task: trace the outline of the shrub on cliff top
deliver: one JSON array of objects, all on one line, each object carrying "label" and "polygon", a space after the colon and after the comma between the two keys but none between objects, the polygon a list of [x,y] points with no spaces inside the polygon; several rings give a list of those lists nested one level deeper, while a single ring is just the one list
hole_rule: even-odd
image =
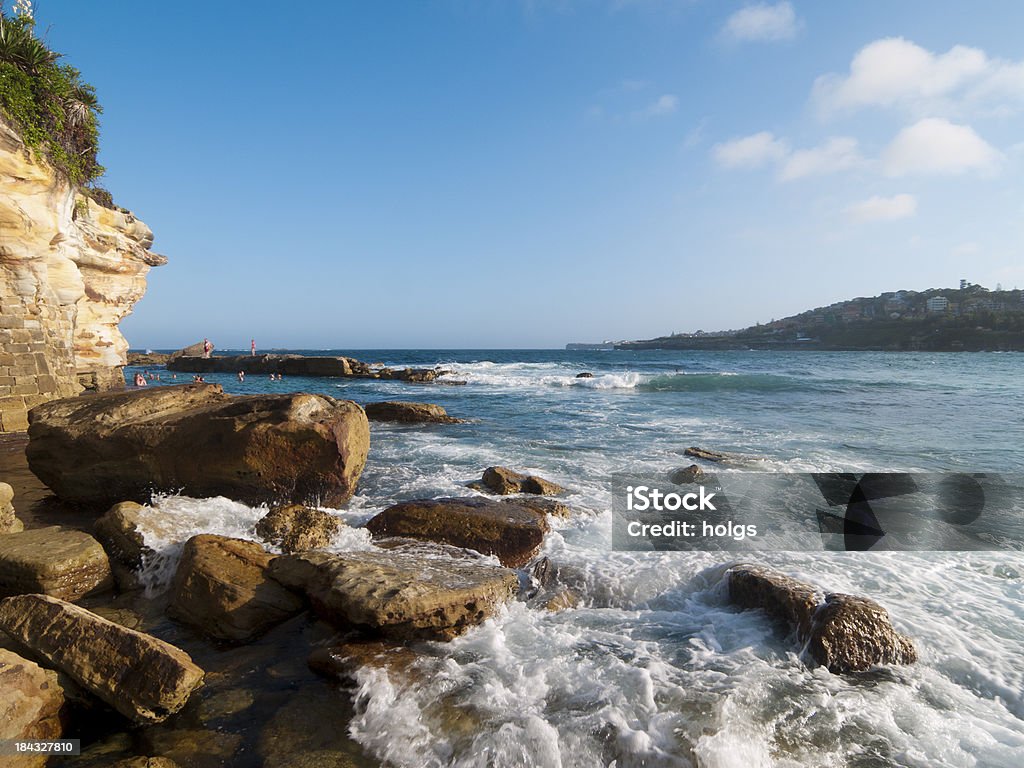
[{"label": "shrub on cliff top", "polygon": [[42,154],[74,184],[86,184],[100,176],[104,169],[98,163],[98,116],[101,111],[93,87],[82,81],[77,69],[59,62],[60,54],[51,50],[36,34],[30,3],[20,0],[13,13],[0,11],[0,109],[16,124],[25,143],[34,151]]}]

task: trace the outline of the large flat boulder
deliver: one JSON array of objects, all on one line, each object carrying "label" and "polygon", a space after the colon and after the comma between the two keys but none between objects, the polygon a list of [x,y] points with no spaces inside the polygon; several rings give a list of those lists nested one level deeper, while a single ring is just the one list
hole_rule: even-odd
[{"label": "large flat boulder", "polygon": [[[46,669],[6,649],[0,648],[0,740],[48,741],[61,737],[62,729],[59,713],[65,701],[56,672]],[[46,763],[47,755],[20,755],[0,758],[0,765],[41,766]]]},{"label": "large flat boulder", "polygon": [[65,601],[48,596],[35,594],[10,597],[0,602],[0,629],[7,633],[26,654],[67,675],[81,687],[135,722],[159,722],[183,707],[191,694],[202,682],[204,673],[185,652],[157,638],[122,626]]},{"label": "large flat boulder", "polygon": [[516,592],[519,579],[514,571],[496,566],[382,550],[374,552],[363,551],[338,554],[319,552],[277,557],[270,565],[270,574],[288,587],[304,591],[318,615],[339,627],[360,629],[392,639],[450,639],[488,618]]},{"label": "large flat boulder", "polygon": [[306,606],[298,596],[267,576],[267,567],[274,557],[255,542],[205,534],[194,536],[186,542],[171,588],[171,600],[168,611],[171,616],[195,627],[210,637],[231,642],[246,642],[256,638],[277,624],[302,611]]},{"label": "large flat boulder", "polygon": [[761,609],[783,623],[814,664],[825,666],[832,673],[861,672],[878,665],[911,664],[917,660],[917,653],[912,639],[897,632],[892,626],[887,611],[876,602],[867,598],[840,594],[826,594],[813,586],[766,567],[740,563],[730,568],[727,574],[730,601],[742,608]]},{"label": "large flat boulder", "polygon": [[407,423],[430,423],[447,424],[462,423],[463,420],[450,416],[442,406],[429,403],[398,401],[384,401],[364,404],[364,408],[368,418],[372,421]]},{"label": "large flat boulder", "polygon": [[374,537],[405,537],[447,544],[476,550],[484,554],[495,554],[502,564],[509,567],[518,567],[525,564],[538,552],[549,529],[546,514],[524,505],[498,502],[479,498],[449,498],[445,499],[408,501],[390,507],[371,519],[366,526]]},{"label": "large flat boulder", "polygon": [[52,526],[0,536],[0,597],[31,593],[42,593],[73,602],[87,595],[99,593],[113,588],[113,579],[107,555],[98,541],[84,532]]},{"label": "large flat boulder", "polygon": [[265,541],[280,548],[287,553],[301,552],[326,547],[343,524],[339,518],[321,510],[298,505],[288,505],[273,509],[256,523],[255,530],[258,536]]},{"label": "large flat boulder", "polygon": [[104,508],[121,501],[147,502],[153,491],[178,491],[197,497],[224,496],[250,504],[315,502],[338,507],[353,495],[369,449],[369,427],[363,410],[354,403],[313,394],[230,396],[217,384],[190,384],[59,400],[41,405],[31,411],[27,456],[31,470],[63,500]]}]

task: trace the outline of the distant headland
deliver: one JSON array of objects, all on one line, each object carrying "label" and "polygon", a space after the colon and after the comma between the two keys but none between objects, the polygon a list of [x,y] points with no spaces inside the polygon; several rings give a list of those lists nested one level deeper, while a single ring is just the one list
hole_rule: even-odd
[{"label": "distant headland", "polygon": [[[755,349],[855,351],[1024,351],[1024,290],[991,289],[962,280],[958,288],[894,291],[871,297],[860,297],[805,311],[799,314],[738,330],[708,332],[676,333],[647,340],[614,342],[613,348],[631,350],[648,349],[715,350]],[[566,349],[601,349],[609,346],[570,344]]]}]

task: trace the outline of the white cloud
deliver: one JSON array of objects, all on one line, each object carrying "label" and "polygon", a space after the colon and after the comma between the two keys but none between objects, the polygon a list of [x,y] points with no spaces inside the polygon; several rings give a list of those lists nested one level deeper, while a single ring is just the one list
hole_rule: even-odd
[{"label": "white cloud", "polygon": [[797,34],[798,22],[794,9],[790,2],[781,2],[774,5],[763,3],[747,6],[732,14],[725,23],[722,32],[726,37],[740,41],[778,41],[791,39]]},{"label": "white cloud", "polygon": [[846,212],[854,221],[891,221],[911,217],[917,212],[917,200],[913,195],[902,193],[890,197],[874,196],[867,199],[853,204],[846,208]]},{"label": "white cloud", "polygon": [[787,157],[780,170],[779,177],[782,181],[788,181],[812,175],[817,175],[849,169],[864,162],[858,151],[858,143],[856,139],[848,137],[832,137],[819,147],[794,151]]},{"label": "white cloud", "polygon": [[867,107],[895,107],[934,114],[956,114],[982,107],[1004,110],[1012,103],[1024,104],[1024,63],[990,58],[980,49],[959,45],[942,54],[934,53],[904,38],[884,38],[868,44],[854,55],[847,75],[830,74],[817,78],[812,95],[822,112],[849,111]]},{"label": "white cloud", "polygon": [[864,162],[859,152],[857,140],[849,137],[831,137],[818,147],[793,151],[785,140],[777,138],[770,132],[765,131],[716,145],[712,149],[712,154],[719,164],[727,168],[756,168],[771,164],[779,165],[778,178],[782,181],[790,181],[809,176],[836,172],[854,167]]},{"label": "white cloud", "polygon": [[664,94],[645,108],[634,113],[635,118],[643,119],[668,115],[676,111],[679,103],[679,98],[671,94]]},{"label": "white cloud", "polygon": [[943,118],[926,118],[900,131],[884,151],[881,158],[883,172],[888,176],[897,177],[913,174],[936,174],[955,175],[973,171],[988,174],[995,172],[1003,160],[1002,154],[986,142],[969,126],[955,124]]},{"label": "white cloud", "polygon": [[755,168],[784,159],[789,154],[789,148],[785,141],[775,138],[771,132],[764,131],[749,136],[732,140],[715,145],[712,150],[713,155],[719,164],[728,168]]}]

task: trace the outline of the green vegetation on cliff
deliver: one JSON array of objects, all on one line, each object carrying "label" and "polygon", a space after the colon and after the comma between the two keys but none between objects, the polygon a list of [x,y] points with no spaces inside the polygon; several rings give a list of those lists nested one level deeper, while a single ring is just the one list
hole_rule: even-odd
[{"label": "green vegetation on cliff", "polygon": [[843,301],[744,329],[711,333],[675,334],[654,339],[617,344],[616,348],[635,349],[781,349],[935,351],[1024,350],[1024,290],[992,290],[965,281],[958,288],[932,289],[921,291],[904,290]]},{"label": "green vegetation on cliff", "polygon": [[98,115],[102,112],[93,87],[82,81],[78,70],[59,61],[61,56],[35,35],[35,24],[29,4],[20,4],[15,14],[0,12],[0,109],[17,127],[25,143],[34,151],[43,155],[74,184],[85,185],[99,177],[104,170],[97,160],[99,144]]}]

